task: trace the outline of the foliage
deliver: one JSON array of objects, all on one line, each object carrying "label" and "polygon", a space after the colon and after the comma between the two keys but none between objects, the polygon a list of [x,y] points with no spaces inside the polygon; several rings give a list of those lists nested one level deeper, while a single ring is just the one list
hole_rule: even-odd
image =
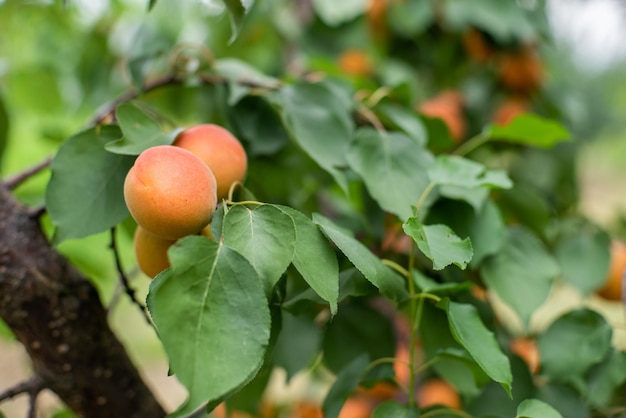
[{"label": "foliage", "polygon": [[[380,402],[371,408],[375,417],[435,416],[436,408],[415,404],[421,381],[436,375],[450,382],[462,397],[463,408],[476,416],[569,417],[574,403],[588,413],[603,414],[624,399],[624,354],[611,344],[613,330],[605,317],[589,308],[567,311],[541,329],[532,322],[558,284],[565,282],[586,297],[602,285],[609,265],[609,235],[577,212],[579,188],[573,161],[580,148],[579,132],[591,132],[562,107],[567,91],[553,92],[546,78],[524,90],[508,86],[499,73],[503,57],[521,48],[548,45],[549,30],[542,1],[527,7],[518,2],[493,0],[417,2],[312,1],[306,10],[289,1],[262,2],[226,0],[221,3],[150,1],[141,11],[116,0],[90,22],[80,26],[81,10],[77,5],[32,4],[28,15],[45,27],[27,31],[20,42],[43,42],[61,54],[23,57],[7,75],[7,99],[0,101],[0,153],[14,113],[23,108],[26,118],[44,108],[52,115],[36,122],[39,136],[54,131],[51,149],[55,150],[44,202],[54,229],[54,243],[87,237],[129,222],[121,190],[124,177],[138,153],[154,145],[169,144],[184,126],[210,122],[226,126],[244,143],[249,159],[248,178],[219,207],[210,226],[214,239],[198,236],[182,238],[169,250],[170,267],[151,281],[147,304],[173,373],[188,391],[188,398],[171,416],[187,416],[200,407],[211,410],[224,401],[228,407],[259,415],[272,369],[285,369],[288,379],[307,370],[329,388],[320,404],[326,417],[337,417],[345,401],[359,391],[385,382],[394,388],[395,401]],[[465,135],[456,140],[445,112],[435,117],[419,111],[421,103],[449,89],[461,93]],[[508,346],[520,333],[537,341],[542,366],[535,376]],[[14,31],[26,14],[19,1],[0,2],[0,25]],[[494,112],[507,96],[521,96],[528,108],[505,122],[494,120]],[[115,46],[130,18],[144,19],[131,45]],[[130,92],[101,115],[99,108],[126,89]],[[348,50],[359,51],[359,66],[341,59]],[[541,66],[546,65],[543,48],[535,49]],[[97,116],[86,130],[80,128],[93,112]],[[505,316],[494,300],[514,312]],[[32,81],[46,85],[35,95]],[[73,66],[64,67],[63,57],[69,57]],[[46,25],[55,36],[44,38]],[[22,66],[31,70],[18,77]]]}]

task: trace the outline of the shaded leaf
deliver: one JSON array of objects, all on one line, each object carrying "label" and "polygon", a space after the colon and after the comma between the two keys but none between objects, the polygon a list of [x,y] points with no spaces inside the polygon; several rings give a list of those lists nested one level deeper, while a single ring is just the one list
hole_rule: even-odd
[{"label": "shaded leaf", "polygon": [[189,393],[187,400],[172,416],[177,417],[184,416],[206,402],[216,400],[242,387],[254,378],[261,366],[269,339],[271,322],[268,305],[261,282],[255,270],[242,255],[222,244],[218,244],[204,237],[190,236],[178,241],[168,252],[172,267],[159,274],[151,283],[147,300],[149,309],[170,362],[171,369]]},{"label": "shaded leaf", "polygon": [[626,352],[616,350],[612,349],[609,355],[604,358],[602,362],[591,369],[587,382],[588,388],[587,398],[592,405],[598,409],[608,407],[613,397],[615,390],[623,384],[626,380]]},{"label": "shaded leaf", "polygon": [[245,18],[254,3],[254,0],[247,1],[239,0],[223,0],[224,3],[228,11],[229,16],[231,25],[231,31],[232,33],[229,42],[231,44],[237,39]]},{"label": "shaded leaf", "polygon": [[389,103],[385,103],[376,107],[377,112],[381,114],[382,118],[388,120],[391,125],[401,130],[419,145],[422,146],[426,145],[427,133],[425,126],[415,112],[401,106]]},{"label": "shaded leaf", "polygon": [[[113,154],[105,151],[105,144],[120,137],[122,132],[115,126],[109,125],[94,128],[84,131],[66,140],[59,148],[51,164],[52,175],[48,184],[45,197],[47,210],[56,228],[53,241],[57,244],[66,239],[79,238],[105,231],[116,225],[129,215],[123,196],[123,185],[126,174],[133,164],[134,157]],[[80,204],[75,200],[80,198]]]},{"label": "shaded leaf", "polygon": [[510,363],[508,358],[501,350],[493,332],[486,328],[479,316],[477,309],[473,305],[454,302],[446,298],[440,301],[437,306],[445,310],[448,316],[449,324],[452,334],[459,344],[464,347],[487,375],[493,380],[501,384],[507,393],[511,396],[512,374]]},{"label": "shaded leaf", "polygon": [[546,148],[552,147],[556,143],[570,139],[570,134],[563,126],[556,122],[533,114],[522,114],[514,119],[507,125],[503,126],[495,125],[491,125],[487,127],[484,133],[487,137],[497,140]]},{"label": "shaded leaf", "polygon": [[313,319],[302,316],[295,316],[283,310],[282,317],[282,327],[274,350],[273,361],[275,365],[284,369],[287,375],[288,380],[292,378],[295,374],[312,364],[320,349],[322,338],[322,331],[315,323]]},{"label": "shaded leaf", "polygon": [[158,123],[135,104],[128,102],[119,106],[116,111],[116,117],[123,134],[123,138],[113,141],[106,145],[107,150],[116,154],[137,155],[149,148],[154,146],[171,144],[175,138],[177,131],[167,134],[163,133]]},{"label": "shaded leaf", "polygon": [[386,401],[375,407],[377,408],[373,411],[372,418],[419,418],[420,416],[419,410],[417,407],[404,405],[395,401]]},{"label": "shaded leaf", "polygon": [[316,225],[308,218],[293,208],[282,206],[275,206],[291,217],[295,225],[296,237],[294,252],[292,263],[312,289],[323,299],[329,303],[332,315],[337,312],[338,289],[339,274],[336,256],[328,241]]},{"label": "shaded leaf", "polygon": [[282,89],[278,98],[282,107],[282,114],[286,125],[292,134],[293,138],[316,163],[331,174],[344,191],[347,190],[347,182],[344,173],[339,169],[347,165],[346,158],[354,127],[354,123],[350,113],[352,109],[336,96],[331,89],[323,83],[311,83],[299,82]]},{"label": "shaded leaf", "polygon": [[380,290],[381,294],[398,303],[404,301],[408,296],[405,286],[404,279],[388,267],[368,249],[348,232],[338,227],[330,220],[319,214],[314,214],[313,218],[314,222],[318,224],[329,239],[336,244],[341,251],[348,259],[365,277],[369,281]]},{"label": "shaded leaf", "polygon": [[489,289],[494,290],[517,314],[525,325],[528,325],[532,314],[541,306],[548,296],[554,280],[559,274],[560,270],[556,261],[548,252],[539,239],[527,230],[521,227],[512,227],[508,231],[504,245],[498,253],[485,259],[481,267],[482,276]]},{"label": "shaded leaf", "polygon": [[418,247],[433,263],[434,270],[440,270],[451,264],[454,264],[464,270],[472,258],[473,252],[471,243],[469,238],[461,239],[446,225],[441,224],[435,225],[423,225],[417,217],[410,217],[403,225],[403,230],[414,239]]},{"label": "shaded leaf", "polygon": [[[600,362],[607,354],[611,347],[612,329],[603,316],[596,312],[585,308],[568,312],[560,317],[550,325],[546,331],[539,336],[538,345],[540,352],[542,374],[556,380],[567,381],[581,376],[592,366]],[[564,347],[571,347],[576,349],[564,349]]]},{"label": "shaded leaf", "polygon": [[339,373],[335,381],[331,387],[323,402],[323,416],[326,418],[337,418],[346,400],[357,387],[361,379],[362,375],[368,366],[370,362],[368,355],[364,354],[355,358],[345,367]]},{"label": "shaded leaf", "polygon": [[512,182],[505,172],[501,170],[488,170],[484,165],[462,157],[450,155],[439,155],[435,160],[433,166],[429,168],[428,174],[432,182],[439,185],[453,186],[471,189],[480,187],[501,188],[507,189],[512,187]]},{"label": "shaded leaf", "polygon": [[382,133],[376,130],[368,128],[361,128],[356,133],[348,154],[348,161],[353,170],[361,176],[370,194],[384,210],[396,214],[404,220],[413,215],[411,207],[416,204],[429,183],[427,171],[433,162],[433,155],[406,135],[396,132]]},{"label": "shaded leaf", "polygon": [[296,233],[293,219],[288,215],[276,207],[264,204],[251,209],[238,205],[230,208],[223,218],[222,232],[224,244],[234,249],[244,256],[256,270],[264,286],[267,297],[271,294],[272,290],[290,263],[293,257],[296,237]]}]

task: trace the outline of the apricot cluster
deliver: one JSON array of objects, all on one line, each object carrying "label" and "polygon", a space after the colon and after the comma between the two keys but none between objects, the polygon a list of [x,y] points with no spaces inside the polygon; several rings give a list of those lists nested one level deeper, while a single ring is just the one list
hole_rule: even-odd
[{"label": "apricot cluster", "polygon": [[140,154],[126,176],[124,184],[124,198],[130,213],[138,225],[134,238],[134,248],[139,267],[146,275],[153,277],[169,266],[167,251],[176,240],[188,235],[198,234],[207,229],[219,200],[226,197],[233,183],[242,181],[247,171],[247,157],[243,146],[229,131],[218,125],[204,124],[185,129],[175,140],[173,144],[151,147]]}]

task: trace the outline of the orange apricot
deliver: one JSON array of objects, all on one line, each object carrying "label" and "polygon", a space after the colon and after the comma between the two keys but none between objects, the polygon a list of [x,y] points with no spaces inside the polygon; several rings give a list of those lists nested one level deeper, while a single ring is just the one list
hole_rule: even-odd
[{"label": "orange apricot", "polygon": [[339,414],[338,418],[369,418],[371,415],[375,406],[371,401],[365,398],[357,396],[354,396],[347,399],[342,408]]},{"label": "orange apricot", "polygon": [[535,374],[538,372],[540,364],[540,355],[538,347],[535,340],[530,338],[516,338],[509,341],[509,346],[512,352],[516,354],[526,362],[531,373]]},{"label": "orange apricot", "polygon": [[242,145],[232,133],[219,125],[211,124],[201,124],[189,128],[180,133],[172,145],[186,149],[197,155],[211,170],[215,176],[217,184],[217,199],[221,200],[227,196],[232,184],[243,180],[247,171],[247,156]]},{"label": "orange apricot", "polygon": [[535,50],[529,46],[525,46],[514,52],[505,54],[500,59],[498,65],[498,77],[503,86],[512,91],[522,94],[529,94],[536,90],[541,84],[543,78],[544,72],[543,66]]},{"label": "orange apricot", "polygon": [[169,260],[167,254],[168,249],[176,242],[160,238],[148,232],[139,225],[135,232],[133,241],[135,254],[140,270],[153,279],[156,275],[170,266]]},{"label": "orange apricot", "polygon": [[514,96],[506,99],[497,106],[492,117],[492,121],[496,124],[501,125],[507,125],[516,117],[521,114],[525,113],[529,111],[529,103],[527,99],[519,96]]},{"label": "orange apricot", "polygon": [[445,123],[452,137],[456,142],[460,142],[464,137],[466,130],[466,123],[463,114],[463,105],[464,99],[460,92],[453,90],[446,90],[431,98],[421,103],[418,107],[418,111],[424,115],[431,118],[439,118]]},{"label": "orange apricot", "polygon": [[348,49],[339,56],[339,66],[342,71],[348,75],[365,77],[371,74],[373,67],[372,63],[368,56],[363,51],[356,49]]},{"label": "orange apricot", "polygon": [[478,62],[486,62],[492,57],[494,52],[492,47],[487,40],[484,33],[475,28],[471,28],[463,32],[462,36],[462,40],[464,48],[469,57]]},{"label": "orange apricot", "polygon": [[150,148],[140,154],[126,176],[124,184],[124,196],[127,207],[137,223],[152,234],[167,240],[175,240],[184,236],[200,232],[210,221],[217,205],[216,190],[216,180],[210,169],[196,155],[182,148],[164,145]]},{"label": "orange apricot", "polygon": [[618,301],[622,300],[622,288],[623,278],[626,267],[626,243],[615,240],[611,243],[610,254],[610,267],[603,286],[596,291],[598,295],[607,300],[614,301]]},{"label": "orange apricot", "polygon": [[435,378],[425,382],[419,387],[417,397],[418,403],[421,408],[425,408],[430,406],[437,405],[445,406],[449,408],[460,409],[461,406],[461,402],[459,394],[453,386],[444,380],[439,378]]}]

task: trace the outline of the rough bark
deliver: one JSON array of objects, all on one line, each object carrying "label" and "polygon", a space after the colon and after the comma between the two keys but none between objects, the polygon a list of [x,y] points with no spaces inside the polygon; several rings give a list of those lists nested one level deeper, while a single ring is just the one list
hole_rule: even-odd
[{"label": "rough bark", "polygon": [[9,326],[26,349],[32,360],[34,371],[46,387],[55,392],[78,417],[93,418],[130,417],[165,417],[165,413],[141,378],[122,345],[110,329],[105,310],[94,287],[51,246],[41,230],[38,220],[29,214],[28,208],[18,202],[4,184],[0,183],[0,316]]}]

